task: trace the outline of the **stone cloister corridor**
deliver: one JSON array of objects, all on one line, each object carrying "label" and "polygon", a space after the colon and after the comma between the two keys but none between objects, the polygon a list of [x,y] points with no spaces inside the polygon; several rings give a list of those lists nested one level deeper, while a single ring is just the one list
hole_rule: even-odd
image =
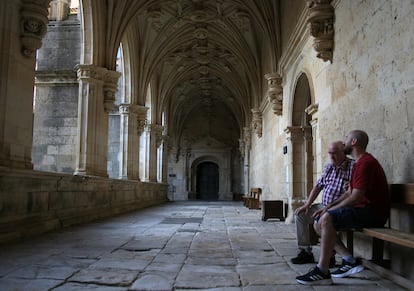
[{"label": "stone cloister corridor", "polygon": [[[52,233],[14,245],[2,247],[0,251],[0,289],[5,291],[18,290],[52,290],[56,291],[71,290],[92,290],[113,291],[134,290],[157,291],[212,290],[216,291],[295,290],[299,287],[294,279],[296,275],[307,270],[311,265],[294,265],[290,263],[290,258],[296,255],[295,233],[294,224],[287,225],[277,220],[263,222],[260,218],[261,214],[259,210],[248,210],[240,202],[222,201],[211,202],[193,201],[169,203]],[[322,290],[338,290],[406,290],[367,269],[351,278],[337,278],[334,286],[324,286]],[[300,290],[316,290],[312,287],[300,286]]]},{"label": "stone cloister corridor", "polygon": [[[350,130],[361,129],[369,134],[368,151],[381,162],[389,183],[414,183],[414,24],[414,0],[360,0],[0,0],[0,244],[11,247],[48,238],[75,227],[107,221],[133,213],[145,221],[146,209],[162,212],[166,205],[179,205],[187,216],[186,205],[205,214],[219,212],[226,221],[226,211],[237,216],[237,230],[248,236],[263,228],[270,233],[262,233],[275,255],[285,265],[292,253],[278,253],[274,240],[296,244],[290,235],[294,210],[302,204],[329,161],[328,146],[332,141],[343,140]],[[282,200],[288,211],[287,221],[269,224],[251,220],[258,213],[239,208],[237,199],[252,188],[262,188],[261,200]],[[408,280],[414,281],[414,253],[409,249],[386,245],[391,271]],[[392,228],[408,232],[414,231],[414,213],[410,207],[392,212]],[[371,256],[371,241],[356,235],[355,253],[366,258]],[[174,228],[175,234],[202,237],[203,221],[187,226],[198,231],[186,231],[187,223]],[[109,258],[114,249],[120,256],[126,249],[120,244],[104,251]],[[225,226],[214,218],[208,228],[214,231]],[[266,271],[263,279],[269,283],[275,277]],[[236,290],[249,285],[241,278]],[[244,273],[232,270],[230,278]],[[298,271],[289,265],[290,275]],[[0,279],[12,270],[7,267]],[[14,278],[22,278],[15,268]],[[111,225],[114,235],[119,230]]]}]

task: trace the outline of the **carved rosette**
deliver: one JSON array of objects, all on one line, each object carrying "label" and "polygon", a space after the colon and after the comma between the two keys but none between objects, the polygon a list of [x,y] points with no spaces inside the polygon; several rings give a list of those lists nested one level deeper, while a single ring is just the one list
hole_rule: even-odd
[{"label": "carved rosette", "polygon": [[272,105],[272,109],[275,114],[278,115],[282,115],[283,107],[283,95],[282,80],[281,76],[277,73],[270,73],[265,75],[265,77],[268,81],[268,85],[267,96]]},{"label": "carved rosette", "polygon": [[254,108],[251,110],[253,114],[252,119],[252,127],[258,137],[261,138],[262,136],[262,113],[259,109],[255,108]]},{"label": "carved rosette", "polygon": [[47,31],[48,17],[48,12],[49,4],[50,0],[22,0],[22,5],[20,13],[20,36],[22,44],[22,52],[24,56],[29,57],[34,57],[36,50],[40,48],[42,44],[42,40]]},{"label": "carved rosette", "polygon": [[308,8],[309,13],[307,21],[310,29],[310,34],[315,38],[313,45],[317,53],[317,57],[322,59],[324,61],[332,61],[333,51],[334,29],[334,9],[331,4],[331,0],[306,0]]}]

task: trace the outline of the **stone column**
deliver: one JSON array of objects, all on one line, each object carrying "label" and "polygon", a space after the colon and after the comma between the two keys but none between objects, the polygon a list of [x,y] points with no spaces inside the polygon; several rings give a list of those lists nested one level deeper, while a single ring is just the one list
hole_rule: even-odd
[{"label": "stone column", "polygon": [[33,93],[35,74],[36,50],[41,47],[42,41],[47,29],[49,0],[24,0],[20,1],[0,1],[0,166],[24,169],[33,169],[31,156],[32,152],[33,122]]},{"label": "stone column", "polygon": [[249,178],[250,176],[250,159],[251,139],[251,129],[248,127],[243,127],[244,152],[244,194],[248,194],[250,190],[250,182]]},{"label": "stone column", "polygon": [[160,162],[162,165],[162,156],[160,150],[160,148],[162,144],[162,138],[163,126],[158,124],[152,124],[151,126],[150,139],[150,157],[151,155],[149,167],[150,166],[149,172],[150,176],[150,181],[155,182],[159,181],[158,180],[158,174],[161,169],[159,166]]},{"label": "stone column", "polygon": [[162,135],[162,144],[161,144],[159,152],[160,152],[160,156],[159,160],[160,160],[158,171],[158,182],[165,183],[167,183],[167,175],[168,155],[167,150],[168,140],[168,136],[166,135]]},{"label": "stone column", "polygon": [[318,169],[318,165],[322,165],[321,146],[319,141],[320,141],[319,135],[318,112],[318,104],[312,104],[305,109],[305,111],[308,115],[312,117],[310,123],[312,130],[312,156],[313,160],[312,165],[313,170],[312,168],[313,175],[312,180],[313,180],[313,184],[316,182],[322,171],[322,168]]},{"label": "stone column", "polygon": [[107,177],[108,133],[108,112],[113,108],[115,99],[115,94],[120,73],[115,71],[111,71],[104,68],[91,65],[77,65],[77,73],[79,84],[78,123],[77,164],[75,174],[80,175],[87,175]]},{"label": "stone column", "polygon": [[288,147],[288,152],[287,165],[288,175],[287,177],[289,198],[288,205],[289,208],[288,213],[288,217],[286,218],[286,222],[289,223],[293,222],[293,211],[304,203],[304,199],[306,194],[303,193],[304,189],[303,184],[303,161],[301,157],[303,150],[303,134],[302,127],[298,126],[292,126],[285,129],[286,136]]},{"label": "stone column", "polygon": [[156,124],[148,124],[145,126],[143,142],[145,143],[143,148],[145,152],[144,153],[144,161],[142,161],[143,167],[143,176],[142,174],[143,181],[152,182],[157,182],[157,167],[158,155],[157,150],[161,143],[162,139],[162,132],[163,126]]},{"label": "stone column", "polygon": [[140,147],[140,137],[143,132],[148,108],[144,106],[129,104],[121,104],[119,108],[121,120],[120,137],[120,179],[140,180],[139,169],[140,157],[139,153]]}]

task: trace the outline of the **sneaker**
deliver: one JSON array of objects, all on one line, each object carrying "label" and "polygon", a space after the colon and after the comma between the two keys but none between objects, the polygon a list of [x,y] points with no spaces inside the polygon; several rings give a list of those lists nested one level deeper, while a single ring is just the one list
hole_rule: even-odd
[{"label": "sneaker", "polygon": [[331,274],[329,272],[326,274],[322,273],[318,267],[316,265],[311,271],[304,275],[296,277],[297,282],[301,284],[308,285],[331,285],[333,282],[331,278]]},{"label": "sneaker", "polygon": [[297,257],[291,259],[291,262],[294,264],[300,264],[315,263],[315,261],[314,256],[312,252],[307,252],[307,251],[302,249],[300,253],[299,253]]},{"label": "sneaker", "polygon": [[347,276],[361,272],[364,268],[361,262],[358,258],[354,264],[350,264],[350,263],[344,260],[342,260],[342,265],[335,271],[334,271],[331,273],[332,277],[339,278],[347,277]]}]

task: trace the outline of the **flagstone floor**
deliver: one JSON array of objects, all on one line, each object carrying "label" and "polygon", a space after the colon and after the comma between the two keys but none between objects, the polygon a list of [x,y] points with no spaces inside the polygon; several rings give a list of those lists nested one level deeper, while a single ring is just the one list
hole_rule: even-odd
[{"label": "flagstone floor", "polygon": [[[295,226],[276,220],[261,221],[261,210],[250,210],[244,207],[241,202],[221,202],[183,201],[164,204],[115,217],[47,234],[21,242],[0,246],[0,290],[42,290],[100,290],[105,291],[138,290],[174,291],[203,290],[225,291],[324,290],[405,290],[367,269],[351,278],[333,279],[335,285],[327,286],[305,286],[297,284],[295,277],[307,272],[314,264],[294,265],[290,263],[290,259],[297,254]],[[319,257],[319,247],[314,247],[315,258]]]}]

